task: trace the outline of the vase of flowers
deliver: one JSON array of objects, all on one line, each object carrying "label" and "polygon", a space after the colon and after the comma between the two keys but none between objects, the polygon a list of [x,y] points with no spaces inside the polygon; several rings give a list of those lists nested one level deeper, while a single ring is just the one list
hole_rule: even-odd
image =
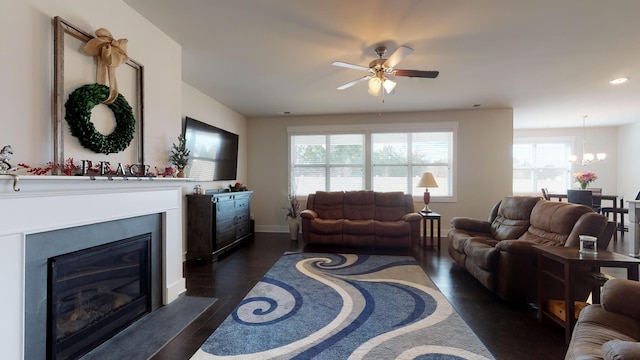
[{"label": "vase of flowers", "polygon": [[300,210],[300,203],[295,194],[288,194],[288,206],[284,208],[287,212],[286,214],[286,218],[288,222],[291,240],[297,240],[299,231],[299,223],[298,218]]},{"label": "vase of flowers", "polygon": [[583,191],[587,188],[590,183],[598,179],[597,175],[595,173],[591,172],[579,172],[575,174],[575,179],[580,185],[580,187]]}]

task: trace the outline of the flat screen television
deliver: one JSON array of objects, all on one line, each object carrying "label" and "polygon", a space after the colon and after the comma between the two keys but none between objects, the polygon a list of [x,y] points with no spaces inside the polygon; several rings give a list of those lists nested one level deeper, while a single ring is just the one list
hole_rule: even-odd
[{"label": "flat screen television", "polygon": [[237,176],[238,142],[239,136],[230,132],[202,122],[189,117],[185,117],[183,132],[185,138],[186,146],[190,151],[190,154],[186,171],[186,176],[194,179],[203,181],[222,180],[235,180]]}]

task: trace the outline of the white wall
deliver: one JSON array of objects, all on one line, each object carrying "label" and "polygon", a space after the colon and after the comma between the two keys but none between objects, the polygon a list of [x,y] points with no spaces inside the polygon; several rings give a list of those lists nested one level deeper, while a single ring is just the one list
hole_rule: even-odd
[{"label": "white wall", "polygon": [[[486,218],[490,209],[496,201],[512,193],[512,182],[511,155],[513,138],[512,109],[500,110],[479,110],[402,113],[346,115],[324,116],[290,116],[267,118],[252,118],[248,120],[249,148],[248,164],[249,170],[248,186],[255,191],[252,209],[256,222],[256,231],[286,231],[284,207],[286,203],[288,187],[288,143],[286,127],[297,125],[387,124],[403,123],[438,122],[458,122],[457,184],[457,202],[449,203],[439,203],[433,199],[430,207],[443,215],[442,224],[443,229],[448,229],[450,216],[468,216]],[[421,198],[416,198],[416,209],[422,208]]]},{"label": "white wall", "polygon": [[[637,123],[621,126],[617,128],[617,145],[618,159],[617,184],[618,194],[624,197],[625,200],[633,200],[640,190],[640,158],[638,155],[638,148],[637,144],[640,138],[640,122],[635,122]],[[629,205],[625,203],[625,208]]]},{"label": "white wall", "polygon": [[[51,104],[53,80],[53,48],[52,17],[59,16],[89,33],[101,27],[107,28],[117,38],[127,38],[129,56],[144,65],[145,153],[145,162],[155,166],[168,166],[168,150],[180,131],[181,105],[181,47],[120,0],[104,1],[100,2],[75,0],[60,1],[40,0],[4,0],[0,14],[0,28],[5,35],[5,45],[0,57],[0,107],[3,111],[1,117],[3,130],[0,134],[0,145],[11,144],[14,150],[12,162],[40,166],[53,159]],[[74,137],[64,141],[77,141]]]}]

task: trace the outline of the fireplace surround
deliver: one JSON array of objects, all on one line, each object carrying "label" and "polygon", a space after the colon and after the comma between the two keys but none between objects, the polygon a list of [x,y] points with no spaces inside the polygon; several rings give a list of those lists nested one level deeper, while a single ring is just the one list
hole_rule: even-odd
[{"label": "fireplace surround", "polygon": [[[76,335],[85,344],[77,344],[54,341],[51,337],[51,321],[54,320],[51,307],[53,300],[50,293],[56,288],[52,286],[51,269],[55,262],[60,271],[70,271],[59,267],[73,260],[90,262],[87,267],[95,273],[98,269],[101,252],[105,252],[107,256],[115,254],[119,245],[124,241],[128,241],[148,235],[149,244],[148,253],[149,264],[145,264],[150,279],[148,295],[148,310],[145,303],[145,312],[160,308],[162,295],[161,286],[162,273],[161,268],[161,216],[157,214],[141,216],[27,235],[25,258],[25,333],[30,335],[25,340],[25,359],[37,359],[75,358],[74,354],[80,352],[85,353],[97,345],[120,329],[110,328],[126,325],[135,319],[120,319],[126,323],[111,324],[104,322],[97,327]],[[107,265],[117,265],[117,259],[108,259]],[[89,286],[101,286],[97,280]],[[75,273],[76,283],[81,278]],[[50,349],[43,354],[42,349]],[[91,258],[82,260],[82,256]],[[60,289],[65,292],[71,289]]]},{"label": "fireplace surround", "polygon": [[[78,179],[62,177],[27,177],[21,178],[21,192],[13,192],[9,183],[0,185],[0,217],[2,224],[0,228],[0,271],[3,275],[2,289],[5,294],[0,312],[3,323],[0,329],[0,345],[3,349],[3,357],[14,359],[28,359],[26,347],[28,339],[34,336],[33,329],[27,322],[27,312],[30,306],[30,280],[26,270],[30,266],[26,255],[36,243],[31,243],[38,234],[125,219],[152,216],[158,218],[160,239],[156,255],[160,257],[156,271],[160,273],[160,280],[157,284],[158,306],[170,303],[178,297],[186,288],[182,272],[183,248],[182,204],[185,189],[175,181],[117,181]],[[45,358],[46,339],[28,348],[38,348],[38,358]],[[71,236],[75,241],[82,244],[81,237]],[[40,247],[55,246],[45,241]],[[36,307],[47,306],[40,302]],[[112,231],[99,231],[106,234]]]}]

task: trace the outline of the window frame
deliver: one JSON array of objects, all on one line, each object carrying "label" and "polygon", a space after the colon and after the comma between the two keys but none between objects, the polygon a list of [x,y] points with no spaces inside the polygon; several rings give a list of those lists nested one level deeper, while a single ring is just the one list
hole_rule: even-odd
[{"label": "window frame", "polygon": [[[575,143],[575,138],[568,136],[550,136],[548,137],[514,137],[512,148],[512,158],[513,156],[513,147],[518,144],[530,144],[536,146],[540,144],[562,144],[566,145],[570,154],[574,153]],[[567,174],[567,183],[562,187],[569,188],[572,186],[572,176],[574,169],[574,164],[570,163],[567,158],[566,176]],[[516,192],[512,186],[512,194],[517,195],[535,194],[540,193],[541,189],[533,189],[532,191],[524,192]],[[516,170],[525,170],[525,168],[519,168],[513,167],[513,160],[512,163],[512,178],[513,178]],[[530,170],[536,173],[538,169],[544,169],[534,166]],[[534,179],[534,188],[539,187],[537,184],[537,179]],[[534,165],[536,165],[536,159],[534,158]],[[515,185],[515,179],[513,179],[514,187]],[[534,150],[534,157],[536,152]]]},{"label": "window frame", "polygon": [[[290,126],[286,127],[287,133],[288,166],[287,185],[289,192],[295,191],[292,185],[292,137],[303,135],[329,135],[352,134],[364,134],[364,188],[368,189],[372,188],[372,149],[371,138],[372,134],[389,133],[444,132],[451,132],[452,134],[450,153],[451,153],[450,165],[450,182],[451,194],[447,196],[432,196],[432,202],[457,202],[457,176],[458,132],[458,122],[426,122],[421,123],[379,124],[330,125],[294,126]],[[422,199],[422,195],[414,195],[413,198],[417,201]],[[295,194],[304,199],[309,194]]]}]

